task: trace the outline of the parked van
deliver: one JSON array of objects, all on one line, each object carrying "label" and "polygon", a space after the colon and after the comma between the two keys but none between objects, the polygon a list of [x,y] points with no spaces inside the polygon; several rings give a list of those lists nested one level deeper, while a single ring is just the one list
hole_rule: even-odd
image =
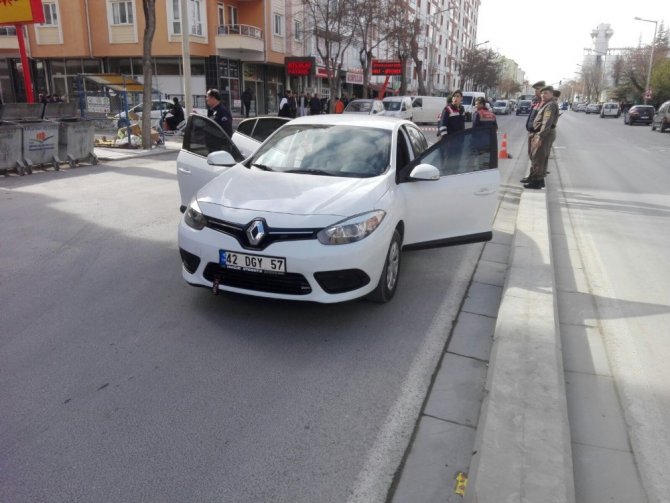
[{"label": "parked van", "polygon": [[465,110],[465,115],[466,121],[472,121],[472,115],[476,109],[475,104],[475,100],[480,97],[486,99],[484,92],[463,92],[463,96],[462,105]]},{"label": "parked van", "polygon": [[413,110],[411,97],[406,96],[391,96],[383,98],[382,103],[384,107],[384,111],[382,115],[387,116],[395,117],[403,119],[412,120],[413,118]]},{"label": "parked van", "polygon": [[447,103],[447,99],[444,97],[428,96],[412,96],[413,120],[416,124],[427,123],[434,124],[439,118]]}]

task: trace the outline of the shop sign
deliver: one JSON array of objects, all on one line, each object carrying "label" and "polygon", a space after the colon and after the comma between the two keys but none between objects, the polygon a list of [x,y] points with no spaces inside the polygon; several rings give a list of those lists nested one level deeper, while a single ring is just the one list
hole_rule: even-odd
[{"label": "shop sign", "polygon": [[364,82],[364,77],[362,73],[358,72],[346,72],[345,81],[348,84],[361,84],[361,86]]},{"label": "shop sign", "polygon": [[286,57],[285,60],[286,71],[289,76],[306,76],[313,75],[316,66],[314,57],[299,58],[301,57]]},{"label": "shop sign", "polygon": [[373,59],[372,62],[371,75],[383,75],[387,76],[392,75],[402,75],[402,64],[400,60],[381,60]]}]

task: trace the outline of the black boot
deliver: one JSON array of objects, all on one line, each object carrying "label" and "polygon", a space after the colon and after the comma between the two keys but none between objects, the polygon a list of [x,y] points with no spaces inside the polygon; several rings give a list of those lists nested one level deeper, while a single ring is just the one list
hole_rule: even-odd
[{"label": "black boot", "polygon": [[529,182],[525,184],[524,185],[525,188],[530,189],[541,189],[545,187],[544,180],[542,179],[536,179],[534,180],[529,180]]}]

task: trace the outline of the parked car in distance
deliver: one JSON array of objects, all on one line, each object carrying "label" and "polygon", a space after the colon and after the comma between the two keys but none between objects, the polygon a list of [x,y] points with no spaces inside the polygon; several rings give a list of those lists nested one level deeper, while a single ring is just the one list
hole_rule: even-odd
[{"label": "parked car in distance", "polygon": [[409,120],[413,120],[413,114],[412,99],[408,96],[391,96],[383,98],[382,103],[384,110],[383,115]]},{"label": "parked car in distance", "polygon": [[655,114],[652,120],[651,127],[652,131],[654,131],[658,128],[663,133],[666,129],[670,129],[670,101],[666,101],[660,106],[658,110]]},{"label": "parked car in distance", "polygon": [[576,112],[585,112],[587,107],[587,104],[585,103],[577,103],[579,104],[575,105],[574,110]]},{"label": "parked car in distance", "polygon": [[447,101],[446,97],[428,96],[414,96],[412,104],[413,121],[418,124],[425,123],[433,124],[440,117],[442,110],[446,107]]},{"label": "parked car in distance", "polygon": [[511,103],[507,100],[498,100],[493,103],[492,110],[496,115],[500,114],[503,115],[507,115],[511,113]]},{"label": "parked car in distance", "polygon": [[365,297],[378,302],[387,302],[393,298],[401,271],[402,250],[456,245],[490,240],[500,184],[496,133],[493,128],[471,128],[429,146],[424,133],[412,122],[386,117],[334,114],[296,118],[268,138],[251,157],[244,161],[222,128],[208,118],[195,115],[189,117],[182,148],[177,157],[177,176],[183,211],[177,234],[183,280],[192,285],[267,298],[334,303]]},{"label": "parked car in distance", "polygon": [[532,101],[528,100],[520,100],[518,103],[516,110],[516,115],[529,115],[532,108]]},{"label": "parked car in distance", "polygon": [[619,104],[615,102],[606,102],[602,107],[600,114],[600,118],[611,117],[616,117],[616,118],[620,117],[621,112]]},{"label": "parked car in distance", "polygon": [[568,102],[564,102],[559,106],[560,110],[568,110],[569,106]]},{"label": "parked car in distance", "polygon": [[591,103],[586,106],[585,112],[586,114],[590,114],[592,113],[596,114],[600,113],[601,107],[601,105],[596,103]]},{"label": "parked car in distance", "polygon": [[261,144],[264,141],[279,128],[291,120],[291,118],[272,116],[268,117],[258,117],[246,119],[240,122],[231,139],[245,158],[254,153]]},{"label": "parked car in distance", "polygon": [[381,100],[373,99],[356,99],[349,102],[349,103],[344,110],[343,114],[362,114],[371,115],[383,113],[385,110]]},{"label": "parked car in distance", "polygon": [[639,123],[650,125],[653,121],[655,110],[652,105],[635,105],[628,109],[624,114],[624,124],[633,125]]}]

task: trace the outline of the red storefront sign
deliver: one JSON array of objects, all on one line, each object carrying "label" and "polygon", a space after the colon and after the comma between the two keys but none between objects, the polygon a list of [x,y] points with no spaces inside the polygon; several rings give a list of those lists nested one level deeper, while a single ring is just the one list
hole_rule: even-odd
[{"label": "red storefront sign", "polygon": [[402,75],[402,64],[400,60],[380,60],[372,59],[371,75]]},{"label": "red storefront sign", "polygon": [[311,57],[304,58],[286,57],[285,60],[286,71],[289,76],[305,76],[314,75],[316,65],[315,64],[315,58]]}]

